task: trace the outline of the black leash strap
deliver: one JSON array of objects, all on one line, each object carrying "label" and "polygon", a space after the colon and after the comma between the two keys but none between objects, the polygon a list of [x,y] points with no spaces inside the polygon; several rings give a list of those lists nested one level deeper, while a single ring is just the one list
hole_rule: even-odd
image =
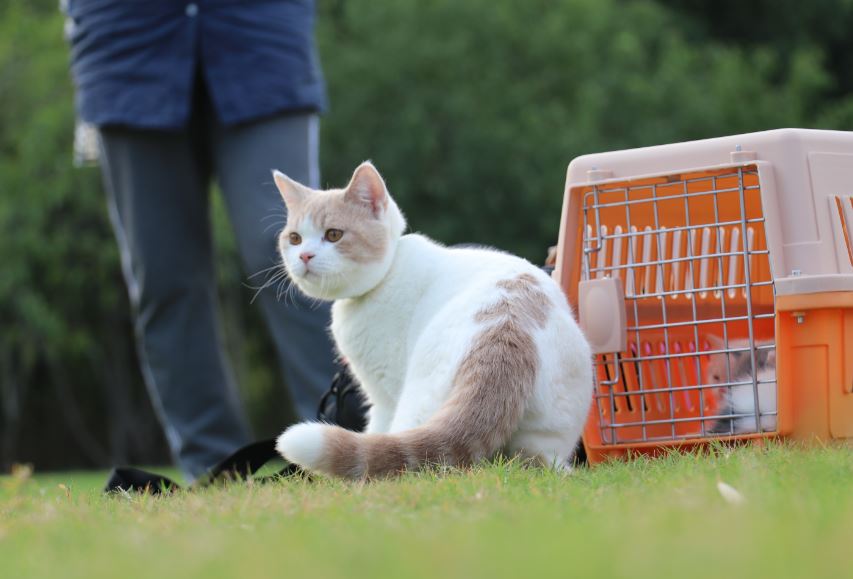
[{"label": "black leash strap", "polygon": [[[351,374],[344,368],[335,375],[329,390],[322,398],[317,416],[318,421],[340,426],[355,431],[362,431],[366,425],[367,408]],[[281,458],[275,450],[275,439],[267,439],[242,447],[226,458],[193,483],[190,488],[201,488],[226,481],[247,480],[271,460]],[[104,489],[105,493],[122,492],[143,492],[158,494],[168,493],[181,488],[179,484],[165,476],[131,467],[114,468]],[[308,475],[295,464],[288,464],[284,469],[272,475],[252,478],[252,482],[263,483],[283,477],[297,474],[309,479]]]},{"label": "black leash strap", "polygon": [[[190,488],[200,488],[227,481],[246,480],[271,460],[280,458],[275,449],[275,438],[256,442],[243,447],[227,457],[204,475],[195,481]],[[104,493],[121,492],[144,492],[155,494],[169,493],[181,488],[179,484],[165,476],[132,467],[120,467],[113,470],[104,489]],[[304,473],[296,464],[289,464],[276,474],[252,479],[256,482],[264,483],[285,476]]]}]

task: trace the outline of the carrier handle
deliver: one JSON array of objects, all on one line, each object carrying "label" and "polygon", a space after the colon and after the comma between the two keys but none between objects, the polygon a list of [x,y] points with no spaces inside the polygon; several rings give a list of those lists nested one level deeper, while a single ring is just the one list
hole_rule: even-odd
[{"label": "carrier handle", "polygon": [[616,353],[626,351],[627,345],[626,312],[624,290],[621,279],[609,277],[598,279],[586,280],[579,282],[578,305],[579,322],[594,354]]}]

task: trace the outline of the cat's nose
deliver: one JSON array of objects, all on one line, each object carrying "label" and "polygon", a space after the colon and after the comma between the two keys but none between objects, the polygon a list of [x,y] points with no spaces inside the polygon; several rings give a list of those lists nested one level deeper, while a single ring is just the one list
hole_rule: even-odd
[{"label": "cat's nose", "polygon": [[315,254],[310,252],[302,252],[299,256],[302,261],[306,264],[314,257],[315,257]]}]

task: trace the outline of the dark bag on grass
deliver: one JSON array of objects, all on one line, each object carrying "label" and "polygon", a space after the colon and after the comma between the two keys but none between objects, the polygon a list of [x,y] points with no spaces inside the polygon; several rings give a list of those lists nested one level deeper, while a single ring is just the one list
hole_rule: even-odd
[{"label": "dark bag on grass", "polygon": [[[318,420],[356,431],[362,431],[366,425],[368,408],[352,376],[347,369],[343,368],[335,375],[329,390],[321,399],[317,415]],[[276,439],[267,439],[244,446],[226,458],[193,483],[192,488],[199,488],[226,481],[247,479],[272,460],[281,458],[275,449]],[[152,494],[158,494],[179,489],[180,485],[167,477],[132,467],[121,467],[113,469],[103,492],[148,492]],[[296,465],[288,464],[285,468],[270,476],[254,478],[254,482],[264,482],[284,476],[303,473]]]},{"label": "dark bag on grass", "polygon": [[367,411],[369,407],[353,377],[347,369],[343,369],[335,375],[330,388],[321,399],[317,414],[318,421],[337,425],[349,430],[360,432],[364,430],[367,424]]}]

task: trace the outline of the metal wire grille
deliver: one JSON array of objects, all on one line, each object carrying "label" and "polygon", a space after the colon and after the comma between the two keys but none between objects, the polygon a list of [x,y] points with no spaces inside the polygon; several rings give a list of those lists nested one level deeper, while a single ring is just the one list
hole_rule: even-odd
[{"label": "metal wire grille", "polygon": [[590,187],[583,192],[582,279],[621,277],[625,291],[628,326],[628,352],[598,356],[595,400],[602,443],[617,444],[729,435],[776,430],[776,392],[774,326],[774,292],[765,237],[758,176],[754,166],[702,172]]}]

